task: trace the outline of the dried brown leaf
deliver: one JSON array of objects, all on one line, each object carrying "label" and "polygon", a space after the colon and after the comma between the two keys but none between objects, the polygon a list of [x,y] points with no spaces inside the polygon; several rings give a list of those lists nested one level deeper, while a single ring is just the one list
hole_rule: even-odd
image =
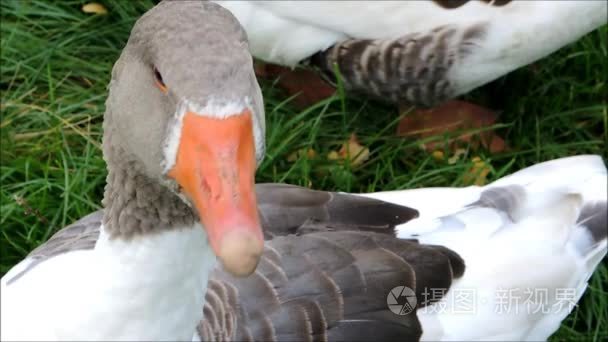
[{"label": "dried brown leaf", "polygon": [[350,159],[351,165],[356,166],[361,164],[369,159],[370,152],[368,148],[360,144],[357,138],[355,133],[352,133],[348,142],[343,145],[338,154],[344,159]]},{"label": "dried brown leaf", "polygon": [[357,166],[368,160],[370,155],[370,149],[360,144],[354,132],[350,137],[348,141],[344,143],[339,151],[332,151],[328,154],[327,158],[330,160],[338,160],[340,161],[349,160],[352,166]]},{"label": "dried brown leaf", "polygon": [[434,159],[440,161],[445,159],[444,153],[443,152],[439,150],[436,150],[432,152],[432,155]]},{"label": "dried brown leaf", "polygon": [[299,159],[303,157],[307,158],[308,159],[314,159],[317,155],[315,150],[311,148],[305,149],[307,148],[303,148],[296,151],[295,151],[288,156],[287,159],[290,162],[294,162]]},{"label": "dried brown leaf", "polygon": [[337,160],[342,159],[337,151],[330,151],[327,156],[327,159],[330,160]]},{"label": "dried brown leaf", "polygon": [[107,9],[101,4],[94,2],[90,3],[88,3],[82,6],[82,11],[85,13],[90,13],[95,14],[104,15],[108,13]]},{"label": "dried brown leaf", "polygon": [[304,69],[292,69],[285,67],[272,64],[266,64],[262,62],[257,62],[254,66],[255,73],[258,77],[267,78],[278,78],[278,85],[286,91],[289,96],[296,95],[292,102],[297,108],[306,108],[322,100],[332,96],[335,92],[335,88],[326,82],[316,73],[310,70]]},{"label": "dried brown leaf", "polygon": [[462,156],[466,154],[466,150],[461,148],[457,148],[454,152],[454,154],[449,158],[448,159],[448,164],[452,165],[456,163],[460,158]]},{"label": "dried brown leaf", "polygon": [[463,178],[464,183],[469,185],[474,184],[480,186],[485,185],[487,181],[487,176],[491,170],[489,166],[479,157],[473,157],[470,161],[474,164]]},{"label": "dried brown leaf", "polygon": [[[432,109],[418,109],[403,118],[400,122],[397,131],[397,135],[422,139],[441,134],[453,131],[475,129],[490,126],[496,122],[497,118],[496,113],[483,107],[463,101],[453,100]],[[473,149],[478,148],[480,144],[494,153],[504,151],[507,147],[503,139],[498,136],[495,132],[491,131],[477,133],[470,133],[462,134],[450,141],[450,147],[454,149],[458,148],[459,143],[463,142],[471,145]],[[424,144],[423,148],[428,151],[437,150],[443,142],[429,142]]]}]

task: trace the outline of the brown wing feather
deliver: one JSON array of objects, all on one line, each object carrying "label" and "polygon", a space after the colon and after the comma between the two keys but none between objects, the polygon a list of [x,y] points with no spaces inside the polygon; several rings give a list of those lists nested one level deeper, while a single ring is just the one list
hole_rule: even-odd
[{"label": "brown wing feather", "polygon": [[[318,191],[292,185],[271,183],[256,184],[256,192],[261,220],[267,239],[276,236],[291,234],[299,234],[319,228],[323,231],[332,230],[362,230],[380,232],[392,234],[395,226],[406,222],[418,216],[418,212],[414,209],[360,196],[332,192]],[[315,227],[315,223],[320,223],[321,227]]]},{"label": "brown wing feather", "polygon": [[463,30],[453,25],[441,26],[427,32],[417,32],[390,39],[347,39],[311,56],[310,63],[318,67],[326,79],[331,83],[336,83],[334,64],[338,67],[342,83],[347,90],[358,92],[384,100],[409,103],[421,106],[432,106],[458,95],[459,91],[449,78],[449,71],[471,52],[483,38],[487,29],[487,23],[478,23]]},{"label": "brown wing feather", "polygon": [[[262,225],[267,239],[277,235],[284,235],[313,229],[315,222],[323,222],[322,231],[332,229],[384,231],[391,234],[395,225],[405,222],[419,215],[416,210],[358,196],[310,190],[305,188],[284,184],[268,184],[256,184],[256,193],[258,197],[259,211],[262,221]],[[92,249],[96,244],[103,217],[103,210],[98,210],[65,227],[54,234],[50,239],[33,250],[27,257],[35,260],[26,269],[11,279],[9,283],[15,280],[21,276],[41,262],[60,254],[72,251]]]},{"label": "brown wing feather", "polygon": [[[280,254],[280,262],[270,264],[266,255],[253,276],[248,278],[235,278],[217,269],[212,278],[216,282],[233,286],[237,294],[236,307],[227,309],[225,303],[217,310],[227,310],[233,313],[224,316],[232,319],[236,316],[236,326],[229,339],[238,340],[250,337],[256,340],[283,340],[314,341],[337,340],[376,340],[380,337],[416,340],[421,336],[421,328],[415,314],[399,315],[392,313],[387,307],[387,296],[392,289],[399,286],[406,286],[419,293],[419,285],[430,288],[449,288],[454,274],[464,267],[462,260],[454,254],[432,246],[422,246],[412,241],[396,239],[390,235],[370,232],[339,231],[277,237],[266,243]],[[205,318],[198,331],[208,331],[218,313],[212,316],[205,312]],[[423,275],[423,279],[419,279],[416,270],[425,267],[432,269]],[[213,295],[214,288],[210,287],[207,297]],[[418,303],[424,299],[419,295]]]},{"label": "brown wing feather", "polygon": [[[316,191],[282,184],[264,184],[257,187],[260,212],[268,240],[263,257],[253,276],[246,278],[235,278],[217,268],[212,277],[213,281],[235,290],[236,299],[231,301],[232,305],[222,304],[218,311],[231,313],[223,316],[235,321],[234,329],[223,335],[207,333],[214,321],[220,314],[207,312],[198,329],[203,340],[327,341],[386,340],[418,340],[421,334],[420,324],[414,312],[404,315],[396,315],[387,308],[387,295],[396,286],[406,286],[415,291],[419,307],[427,304],[424,292],[429,289],[448,289],[454,277],[461,276],[464,271],[464,262],[457,254],[443,247],[423,245],[414,240],[395,239],[394,226],[417,216],[417,212],[412,209],[357,196]],[[212,297],[216,288],[210,286],[207,295]]]},{"label": "brown wing feather", "polygon": [[[422,303],[421,291],[425,288],[449,288],[453,277],[463,274],[464,264],[457,254],[442,247],[420,245],[415,241],[394,238],[394,227],[418,215],[416,210],[358,196],[316,191],[293,186],[274,184],[260,184],[257,188],[263,225],[268,234],[264,255],[255,273],[247,278],[234,278],[217,268],[211,276],[203,310],[205,320],[197,327],[202,340],[257,340],[302,341],[403,339],[416,340],[421,336],[421,328],[415,314],[397,315],[388,310],[386,298],[390,290],[398,286],[406,286],[416,291],[418,302]],[[93,248],[98,238],[103,212],[98,210],[56,233],[52,238],[28,255],[35,260],[33,265],[65,252]]]}]

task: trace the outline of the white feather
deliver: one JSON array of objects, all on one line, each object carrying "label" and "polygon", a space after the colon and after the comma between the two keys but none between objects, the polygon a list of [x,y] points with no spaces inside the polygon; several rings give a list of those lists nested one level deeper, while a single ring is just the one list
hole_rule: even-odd
[{"label": "white feather", "polygon": [[10,284],[5,285],[13,270],[2,278],[1,324],[1,340],[21,340],[131,340],[190,340],[197,324],[202,317],[202,310],[209,272],[216,266],[215,257],[208,245],[203,228],[198,224],[194,227],[176,229],[145,237],[138,237],[129,242],[115,239],[110,240],[102,233],[95,249],[69,252],[44,261]]},{"label": "white feather", "polygon": [[[582,206],[599,201],[607,202],[607,173],[605,164],[599,156],[575,156],[542,163],[522,170],[486,186],[455,189],[444,188],[422,189],[387,192],[363,195],[419,209],[420,217],[397,228],[400,238],[417,238],[420,242],[447,246],[461,255],[467,264],[464,276],[454,282],[446,297],[439,302],[417,311],[423,327],[423,340],[546,340],[556,329],[585,291],[588,279],[607,251],[606,238],[593,246],[590,232],[580,223],[576,223]],[[514,218],[497,209],[469,205],[478,200],[485,189],[520,184],[526,191]],[[470,300],[462,300],[466,294]]]},{"label": "white feather", "polygon": [[[383,192],[361,195],[417,208],[421,216],[397,228],[400,238],[417,237],[421,242],[447,246],[460,254],[466,262],[466,271],[441,301],[418,311],[426,340],[532,340],[545,339],[553,333],[571,309],[570,302],[576,303],[585,291],[590,275],[606,253],[606,239],[595,245],[583,223],[577,223],[581,206],[598,201],[606,202],[607,171],[599,156],[577,156],[542,163],[503,178],[485,187],[470,187],[458,189],[438,188]],[[24,269],[32,261],[27,259],[13,268],[1,281],[2,298],[1,307],[1,340],[196,340],[195,326],[200,321],[209,271],[217,264],[201,225],[197,225],[137,238],[131,241],[111,240],[102,233],[94,250],[70,252],[47,260],[7,286],[7,280]],[[520,185],[526,190],[515,217],[497,209],[471,206],[485,190],[510,185]],[[463,311],[461,297],[463,293],[473,295],[475,300]],[[540,291],[548,296],[530,301],[527,291]],[[559,290],[569,292],[568,302],[560,307]],[[497,294],[508,295],[509,307],[499,311],[504,298]]]},{"label": "white feather", "polygon": [[324,50],[338,42],[351,38],[368,39],[389,39],[413,33],[427,33],[441,26],[450,25],[458,28],[465,29],[479,23],[489,23],[487,34],[475,47],[474,52],[451,69],[450,79],[459,93],[464,93],[521,66],[531,63],[574,41],[607,21],[608,6],[606,1],[585,0],[559,1],[514,1],[504,6],[493,6],[481,1],[471,1],[456,9],[445,9],[430,1],[222,1],[215,1],[232,12],[247,32],[251,52],[256,57],[272,63],[292,66],[318,52]]}]

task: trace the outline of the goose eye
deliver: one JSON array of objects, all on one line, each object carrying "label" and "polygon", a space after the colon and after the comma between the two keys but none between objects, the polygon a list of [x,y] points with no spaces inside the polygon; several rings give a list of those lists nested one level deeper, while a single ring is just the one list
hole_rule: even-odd
[{"label": "goose eye", "polygon": [[167,88],[163,80],[162,76],[156,67],[154,69],[155,84],[163,93],[167,93]]}]

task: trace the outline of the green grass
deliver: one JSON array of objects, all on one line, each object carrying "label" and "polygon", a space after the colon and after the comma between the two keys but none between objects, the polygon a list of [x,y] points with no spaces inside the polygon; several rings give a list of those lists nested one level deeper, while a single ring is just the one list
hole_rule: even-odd
[{"label": "green grass", "polygon": [[[471,157],[480,156],[491,168],[489,180],[545,160],[582,153],[604,154],[608,135],[607,79],[608,71],[608,28],[604,27],[550,57],[508,75],[466,96],[470,100],[502,112],[496,129],[513,148],[508,152],[493,155],[486,151],[467,151],[467,155],[453,165],[436,160],[419,148],[420,141],[402,139],[394,135],[398,117],[393,106],[352,97],[335,96],[302,111],[291,105],[288,98],[269,81],[263,82],[268,124],[268,154],[257,175],[257,181],[287,182],[322,189],[360,192],[433,186],[464,186]],[[111,67],[127,39],[131,25],[153,2],[104,1],[110,13],[105,16],[91,16],[80,11],[83,1],[1,1],[1,117],[0,268],[1,275],[58,229],[100,206],[106,172],[100,149],[102,116]],[[608,269],[604,263],[595,274],[580,305],[563,324],[552,340],[603,340],[608,328]],[[321,158],[288,162],[287,156],[300,148],[313,148],[321,157],[338,147],[355,131],[362,143],[371,148],[371,159],[354,168]]]}]

